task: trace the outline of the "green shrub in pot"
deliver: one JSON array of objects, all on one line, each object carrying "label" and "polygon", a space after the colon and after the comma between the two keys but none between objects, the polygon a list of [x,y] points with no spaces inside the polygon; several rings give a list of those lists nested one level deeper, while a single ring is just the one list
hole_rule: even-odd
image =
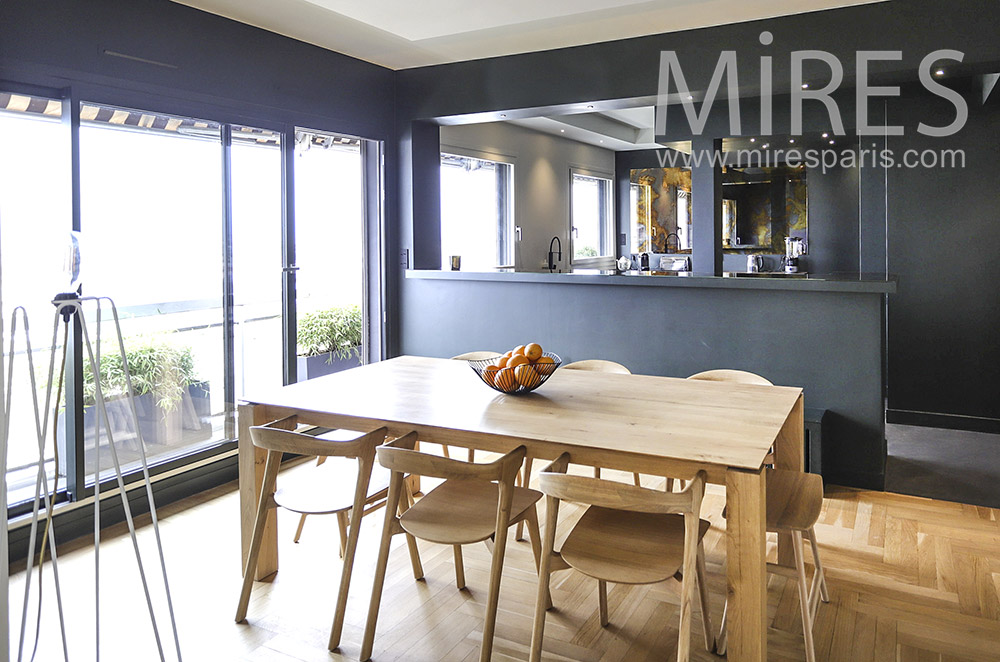
[{"label": "green shrub in pot", "polygon": [[328,363],[332,363],[333,359],[347,359],[352,357],[360,357],[360,348],[363,336],[363,321],[360,305],[335,307],[303,314],[298,321],[297,335],[298,355],[306,357],[328,354]]},{"label": "green shrub in pot", "polygon": [[[127,339],[125,343],[125,354],[135,397],[152,394],[157,405],[165,412],[173,411],[180,403],[187,388],[199,381],[196,375],[191,347],[177,347],[158,337],[139,336]],[[116,346],[110,346],[102,351],[100,369],[102,393],[108,399],[124,396],[127,392],[127,384],[120,354]],[[84,361],[84,405],[96,404],[96,387],[89,361]]]}]

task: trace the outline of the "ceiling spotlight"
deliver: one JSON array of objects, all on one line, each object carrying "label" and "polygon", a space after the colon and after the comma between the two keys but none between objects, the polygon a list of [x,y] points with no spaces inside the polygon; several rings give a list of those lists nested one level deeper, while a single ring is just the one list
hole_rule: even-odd
[{"label": "ceiling spotlight", "polygon": [[500,115],[501,118],[506,118],[507,116],[506,114],[502,113]]},{"label": "ceiling spotlight", "polygon": [[809,83],[802,83],[801,88],[804,89],[808,89],[809,87]]},{"label": "ceiling spotlight", "polygon": [[603,143],[604,142],[602,138],[601,140],[598,141],[601,143]]},{"label": "ceiling spotlight", "polygon": [[835,141],[834,140],[830,140],[829,143],[830,145],[834,145],[835,143]]},{"label": "ceiling spotlight", "polygon": [[790,144],[794,144],[795,143],[795,139],[793,138],[794,139],[790,139],[789,142]]},{"label": "ceiling spotlight", "polygon": [[829,138],[829,133],[825,132],[822,134],[822,138],[826,139]]},{"label": "ceiling spotlight", "polygon": [[561,134],[562,133],[565,133],[565,129],[560,129]]},{"label": "ceiling spotlight", "polygon": [[688,95],[687,98],[689,100],[693,100],[693,95]]},{"label": "ceiling spotlight", "polygon": [[588,105],[587,108],[590,109],[594,109],[594,106],[592,105]]},{"label": "ceiling spotlight", "polygon": [[934,72],[936,76],[943,76],[945,73],[946,72],[942,69],[939,69]]},{"label": "ceiling spotlight", "polygon": [[769,144],[764,143],[766,144],[762,145],[762,148],[765,149],[769,148]]},{"label": "ceiling spotlight", "polygon": [[756,138],[752,138],[754,137],[750,138],[750,142],[753,143],[755,143],[756,142]]}]

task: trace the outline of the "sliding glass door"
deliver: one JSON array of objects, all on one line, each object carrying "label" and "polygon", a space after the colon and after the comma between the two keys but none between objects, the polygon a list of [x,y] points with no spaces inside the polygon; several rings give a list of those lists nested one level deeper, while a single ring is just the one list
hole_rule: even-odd
[{"label": "sliding glass door", "polygon": [[[47,439],[44,467],[71,499],[86,495],[96,472],[102,481],[109,477],[112,461],[105,435],[95,435],[95,385],[100,378],[119,457],[126,472],[138,469],[140,437],[150,464],[175,468],[224,450],[236,437],[236,403],[289,382],[356,365],[368,358],[368,310],[381,311],[377,275],[369,276],[369,254],[381,251],[377,231],[380,170],[378,143],[338,134],[279,126],[258,128],[88,102],[0,92],[0,256],[4,326],[8,329],[14,305],[25,305],[32,322],[34,373],[43,389],[52,336],[53,296],[68,289],[61,268],[74,229],[82,245],[82,295],[113,298],[118,307],[139,418],[136,424],[123,397],[127,391],[109,308],[98,323],[91,308],[87,327],[102,356],[96,376],[71,341],[66,381],[76,395],[63,400],[57,423],[59,457]],[[37,466],[37,442],[31,404],[31,384],[22,335],[16,348],[8,480],[10,505],[32,497]],[[78,176],[70,156],[78,148]]]},{"label": "sliding glass door", "polygon": [[366,313],[364,173],[361,142],[356,138],[299,129],[295,132],[294,169],[294,234],[295,312],[297,323],[297,380],[301,381],[359,365],[366,356]]}]

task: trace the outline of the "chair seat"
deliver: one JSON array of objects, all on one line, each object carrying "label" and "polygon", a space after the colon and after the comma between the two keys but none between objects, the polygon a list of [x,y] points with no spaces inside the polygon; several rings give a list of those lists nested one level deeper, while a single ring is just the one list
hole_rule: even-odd
[{"label": "chair seat", "polygon": [[[437,543],[454,545],[480,542],[492,536],[495,530],[499,485],[484,480],[464,479],[447,480],[421,499],[400,517],[400,524],[405,531],[418,538]],[[515,486],[513,494],[510,521],[515,522],[543,496],[539,491]]]},{"label": "chair seat", "polygon": [[[339,457],[329,457],[322,465],[318,466],[280,487],[274,492],[274,500],[280,506],[293,512],[309,514],[329,514],[349,510],[353,505],[357,479],[358,462],[355,458]],[[391,472],[376,463],[373,468],[368,491],[369,501],[386,492],[389,485]]]},{"label": "chair seat", "polygon": [[[684,540],[684,520],[682,515],[641,513],[591,506],[576,525],[565,541],[560,552],[564,560],[572,567],[589,576],[600,580],[626,584],[648,584],[663,581],[674,576],[683,564]],[[702,538],[710,527],[710,522],[700,519],[698,541]]]},{"label": "chair seat", "polygon": [[784,530],[796,530],[807,531],[813,527],[821,514],[823,499],[823,485],[821,477],[817,474],[777,469],[768,469],[766,477],[766,526],[769,531]]}]

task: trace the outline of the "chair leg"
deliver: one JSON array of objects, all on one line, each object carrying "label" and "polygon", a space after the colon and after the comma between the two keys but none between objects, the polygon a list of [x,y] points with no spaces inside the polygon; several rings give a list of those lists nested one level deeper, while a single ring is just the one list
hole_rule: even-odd
[{"label": "chair leg", "polygon": [[808,590],[809,586],[807,582],[804,561],[803,539],[801,531],[792,531],[793,549],[796,570],[804,639],[806,658],[807,662],[815,662],[815,656],[812,627],[812,620]]},{"label": "chair leg", "polygon": [[466,587],[466,582],[464,570],[464,563],[462,549],[461,545],[454,545],[453,547],[456,578],[456,584],[458,589],[461,590]]},{"label": "chair leg", "polygon": [[[492,654],[492,647],[494,639],[497,614],[499,593],[505,554],[506,543],[509,521],[498,521],[498,526],[495,532],[495,539],[490,572],[490,580],[480,655],[480,662],[490,662]],[[505,507],[509,508],[509,500]]]},{"label": "chair leg", "polygon": [[[415,538],[410,534],[404,532],[405,537],[411,562],[411,567],[414,575],[414,579],[418,581],[422,579],[424,575],[417,545]],[[406,481],[404,479],[402,489],[405,499],[406,506],[404,507],[401,501],[397,509],[399,516],[406,512],[415,502],[415,500]]]},{"label": "chair leg", "polygon": [[699,541],[698,545],[696,567],[697,572],[698,594],[706,649],[711,652],[714,652],[716,643],[715,633],[712,626],[710,613],[705,554],[703,543]]},{"label": "chair leg", "polygon": [[[526,455],[523,468],[523,477],[521,480],[521,486],[527,488],[530,484],[530,478],[533,459],[530,455]],[[515,541],[523,541],[524,520],[522,520],[517,523],[515,534]],[[537,525],[537,517],[536,519],[536,527]]]},{"label": "chair leg", "polygon": [[727,647],[727,624],[728,598],[725,603],[719,632],[716,643],[715,653],[720,656],[725,656]]},{"label": "chair leg", "polygon": [[359,459],[358,479],[351,511],[349,533],[346,529],[348,525],[348,517],[346,511],[337,512],[337,518],[341,528],[341,546],[346,540],[346,546],[344,550],[341,577],[334,617],[327,646],[330,651],[336,650],[339,646],[342,635],[354,562],[356,555],[361,526],[372,470],[375,460],[373,456]]},{"label": "chair leg", "polygon": [[306,520],[307,514],[303,513],[300,516],[299,522],[293,539],[293,543],[298,543]]},{"label": "chair leg", "polygon": [[609,623],[608,610],[607,585],[606,581],[602,580],[598,580],[599,619],[601,627],[607,627]]},{"label": "chair leg", "polygon": [[818,546],[816,541],[814,528],[812,528],[805,534],[810,541],[814,562],[815,572],[820,576],[820,592],[821,598],[824,603],[829,603],[830,599],[825,578],[825,573],[823,569],[819,554]]},{"label": "chair leg", "polygon": [[383,528],[369,608],[367,616],[360,657],[361,662],[367,662],[371,658],[378,615],[386,573],[391,540],[397,525],[396,513],[400,506],[404,480],[401,474],[394,473],[391,480],[388,495]]},{"label": "chair leg", "polygon": [[697,541],[699,522],[698,515],[691,513],[684,513],[685,536],[684,540],[683,571],[680,607],[680,621],[678,631],[677,662],[687,662],[690,658],[691,621],[691,613],[694,594],[695,573],[690,572],[697,567]]},{"label": "chair leg", "polygon": [[546,510],[547,516],[546,529],[538,575],[538,583],[530,649],[530,662],[540,662],[546,614],[547,609],[551,604],[550,582],[551,568],[551,562],[554,555],[554,546],[555,532],[558,515],[558,501],[548,496]]},{"label": "chair leg", "polygon": [[339,531],[339,557],[343,559],[345,554],[348,536],[348,517],[346,511],[341,511],[336,514]]},{"label": "chair leg", "polygon": [[[526,513],[524,521],[526,522],[536,567],[536,572],[540,572],[542,551],[542,541],[540,533],[536,506],[532,505],[530,509]],[[550,595],[547,599],[546,610],[552,607]]]},{"label": "chair leg", "polygon": [[261,486],[257,512],[249,551],[235,620],[239,623],[245,619],[255,574],[268,513],[275,506],[273,496],[278,470],[280,469],[281,453],[274,451],[269,451],[266,458],[264,473]]}]

